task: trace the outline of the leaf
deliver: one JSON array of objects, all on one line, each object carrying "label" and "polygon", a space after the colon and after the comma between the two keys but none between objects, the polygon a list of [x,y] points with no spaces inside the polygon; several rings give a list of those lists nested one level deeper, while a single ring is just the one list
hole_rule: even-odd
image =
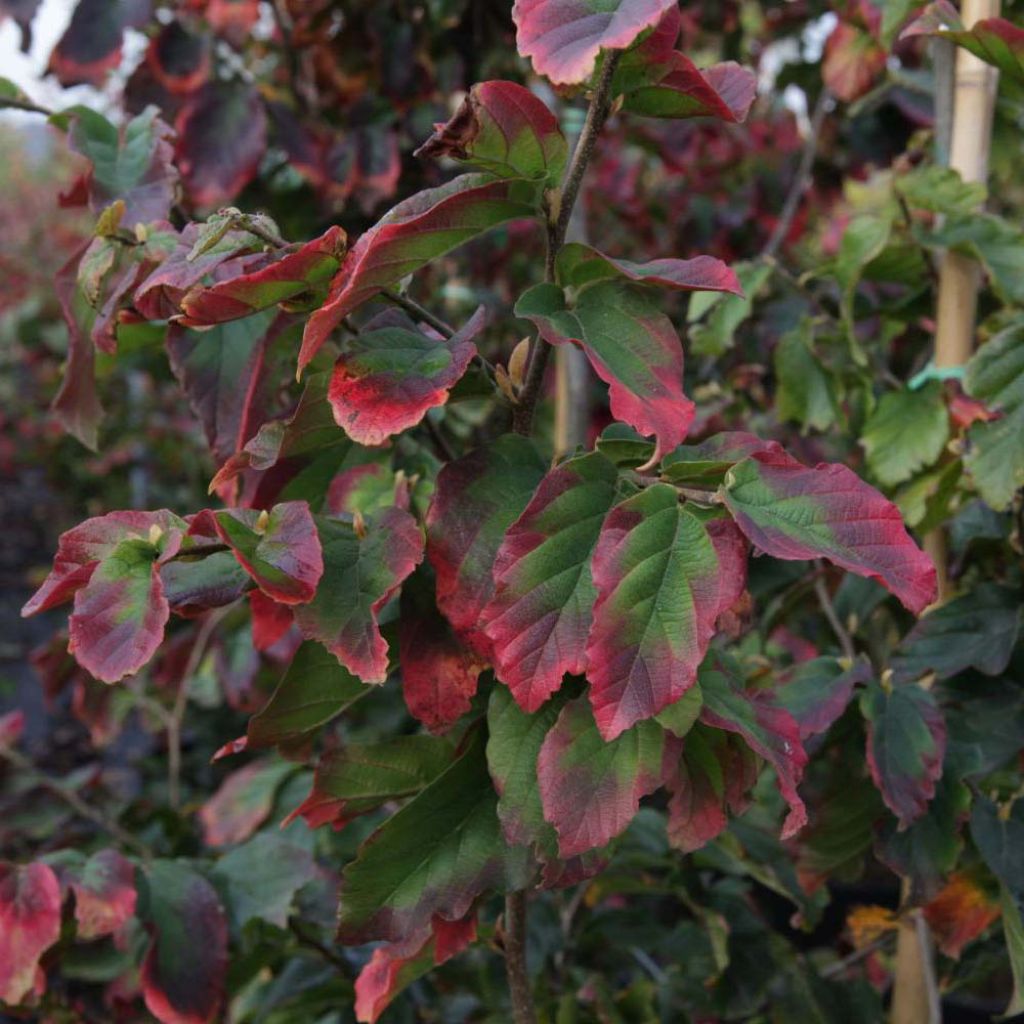
[{"label": "leaf", "polygon": [[732,295],[711,292],[694,294],[690,301],[687,319],[690,325],[689,339],[693,354],[719,356],[733,347],[737,330],[752,314],[754,301],[772,274],[771,266],[763,262],[742,262],[733,265],[743,293]]},{"label": "leaf", "polygon": [[311,829],[331,824],[339,828],[360,815],[373,811],[385,803],[413,796],[422,790],[452,763],[453,747],[448,741],[430,736],[415,735],[397,737],[371,744],[349,744],[337,751],[325,754],[318,763],[311,793],[293,813],[303,817]]},{"label": "leaf", "polygon": [[497,180],[485,173],[465,174],[444,185],[417,193],[396,206],[352,246],[332,284],[326,303],[308,319],[299,356],[299,371],[306,367],[334,329],[353,310],[408,275],[483,232],[509,220],[533,216],[535,187],[521,180]]},{"label": "leaf", "polygon": [[125,28],[141,28],[149,16],[149,3],[134,3],[127,0],[79,0],[72,14],[70,22],[50,55],[48,67],[63,87],[86,84],[98,87],[102,85],[108,73],[121,63],[123,39]]},{"label": "leaf", "polygon": [[523,511],[545,472],[545,464],[532,442],[517,435],[504,435],[494,442],[444,466],[439,472],[434,497],[426,517],[427,557],[436,574],[437,605],[459,637],[481,656],[489,656],[490,642],[481,628],[480,617],[494,593],[492,568],[507,530]]},{"label": "leaf", "polygon": [[220,461],[225,461],[248,442],[263,423],[269,382],[266,378],[267,349],[283,325],[275,319],[275,313],[265,313],[198,332],[172,324],[167,333],[166,343],[171,367],[195,414],[200,420],[214,456]]},{"label": "leaf", "polygon": [[141,966],[142,992],[147,1009],[163,1024],[213,1024],[223,1001],[228,960],[228,940],[226,916],[216,892],[207,880],[180,861],[154,860],[145,866],[140,915],[152,936],[152,943]]},{"label": "leaf", "polygon": [[146,64],[159,84],[176,96],[188,94],[201,87],[209,78],[211,65],[210,54],[212,47],[212,38],[207,34],[192,31],[179,21],[173,21],[166,25],[152,38],[146,51]]},{"label": "leaf", "polygon": [[699,487],[704,486],[716,486],[721,483],[730,468],[750,455],[761,452],[782,452],[781,446],[776,441],[767,441],[749,433],[737,431],[717,433],[696,445],[682,445],[666,455],[662,462],[662,475],[668,482]]},{"label": "leaf", "polygon": [[175,157],[189,198],[196,207],[209,208],[230,202],[255,176],[266,148],[267,122],[263,101],[255,87],[236,79],[231,82],[210,82],[182,109],[176,121],[178,140]]},{"label": "leaf", "polygon": [[[212,608],[222,607],[242,598],[251,585],[250,578],[231,551],[219,551],[193,558],[182,558],[164,562],[158,569],[165,597],[172,613],[184,617],[194,617]],[[258,590],[249,594],[259,594]]]},{"label": "leaf", "polygon": [[921,165],[894,178],[893,185],[896,191],[914,208],[947,215],[972,213],[986,201],[988,190],[983,182],[964,181],[959,172],[953,168],[937,165]]},{"label": "leaf", "polygon": [[975,211],[970,214],[947,217],[940,226],[927,231],[919,226],[914,235],[925,245],[931,248],[952,248],[973,257],[983,265],[989,276],[993,292],[1006,303],[1015,305],[1024,302],[1024,250],[1024,233],[1018,225],[998,216]]},{"label": "leaf", "polygon": [[657,23],[668,9],[675,6],[675,0],[558,0],[516,0],[512,13],[517,32],[516,40],[519,54],[530,59],[537,74],[545,76],[557,85],[572,85],[586,82],[592,74],[601,50],[626,49],[644,31]]},{"label": "leaf", "polygon": [[357,858],[344,869],[341,883],[338,941],[352,945],[374,940],[398,941],[427,927],[436,914],[451,922],[465,917],[474,901],[487,890],[518,890],[527,883],[529,867],[525,849],[505,845],[496,812],[497,799],[487,772],[482,735],[478,732],[471,738],[464,754],[432,783],[383,824],[361,848]]},{"label": "leaf", "polygon": [[699,291],[726,292],[742,296],[742,288],[736,274],[720,260],[705,255],[686,260],[672,258],[658,259],[642,264],[626,260],[614,259],[589,246],[579,243],[568,243],[560,249],[556,262],[557,282],[575,298],[592,286],[604,282],[616,280],[686,292]]},{"label": "leaf", "polygon": [[211,522],[218,537],[234,551],[236,558],[265,594],[281,604],[292,605],[306,603],[313,598],[324,571],[324,562],[316,524],[306,502],[284,502],[262,512],[251,509],[236,509],[203,513],[204,521]]},{"label": "leaf", "polygon": [[891,932],[896,932],[900,926],[899,915],[891,909],[875,905],[857,906],[847,915],[846,922],[855,949],[863,949]]},{"label": "leaf", "polygon": [[537,763],[537,780],[545,820],[553,825],[558,835],[558,853],[563,857],[572,857],[606,845],[625,830],[638,811],[640,799],[657,789],[666,779],[680,753],[679,741],[654,721],[642,722],[606,741],[602,736],[584,697],[566,703],[542,744]]},{"label": "leaf", "polygon": [[470,710],[480,674],[486,666],[485,662],[457,638],[448,622],[437,609],[432,586],[428,593],[415,577],[403,587],[399,620],[399,655],[404,699],[409,712],[432,732],[440,732],[449,728]]},{"label": "leaf", "polygon": [[586,288],[572,306],[559,286],[547,283],[533,286],[518,299],[515,315],[532,321],[547,342],[559,345],[575,344],[581,346],[598,376],[609,385],[612,416],[633,426],[639,433],[656,437],[655,461],[685,438],[694,417],[694,404],[683,394],[683,354],[679,339],[671,322],[640,289],[605,280]]},{"label": "leaf", "polygon": [[916,546],[905,530],[898,508],[861,480],[852,470],[840,464],[821,464],[812,468],[804,466],[783,451],[755,453],[728,470],[723,491],[724,500],[741,530],[759,549],[776,558],[799,560],[822,557],[850,571],[877,580],[897,596],[910,611],[917,614],[936,598],[936,573],[930,558]]},{"label": "leaf", "polygon": [[272,811],[275,797],[284,779],[294,771],[294,766],[284,761],[264,759],[254,761],[228,775],[215,792],[199,809],[198,817],[202,825],[204,842],[211,847],[222,847],[244,842],[266,821]]},{"label": "leaf", "polygon": [[718,729],[711,729],[696,723],[688,732],[683,742],[682,755],[667,781],[670,798],[668,806],[667,830],[669,842],[674,848],[686,853],[699,850],[724,831],[728,824],[727,807],[735,814],[741,814],[749,804],[748,792],[757,779],[761,765],[752,750],[740,739]]},{"label": "leaf", "polygon": [[867,722],[867,759],[872,778],[887,805],[904,827],[923,815],[935,792],[935,784],[941,776],[946,737],[945,721],[932,693],[915,684],[900,684],[886,688],[873,681],[861,697],[861,710]]},{"label": "leaf", "polygon": [[39,965],[41,955],[59,939],[61,927],[61,892],[58,880],[52,869],[44,863],[36,862],[21,866],[0,861],[0,1002],[14,1006],[34,991],[40,992],[45,989],[45,978]]},{"label": "leaf", "polygon": [[924,916],[943,955],[958,959],[964,947],[979,937],[1000,916],[1000,905],[998,899],[993,899],[980,877],[978,871],[965,870],[954,873],[944,887],[923,909]]},{"label": "leaf", "polygon": [[1022,919],[1022,900],[1003,885],[1000,890],[1000,906],[1003,923],[1004,934],[1014,985],[1010,1001],[1004,1012],[1002,1019],[1010,1018],[1024,1012],[1024,919]]},{"label": "leaf", "polygon": [[961,835],[962,826],[970,807],[971,795],[966,786],[947,771],[942,776],[935,788],[935,795],[924,813],[906,828],[890,818],[877,827],[875,850],[877,858],[910,882],[909,898],[915,904],[925,903],[938,893],[945,879],[958,863],[964,845]]},{"label": "leaf", "polygon": [[964,383],[968,394],[1003,414],[999,419],[972,424],[968,433],[969,446],[964,462],[982,497],[992,508],[1002,511],[1009,507],[1017,491],[1024,487],[1024,355],[1024,325],[1017,323],[1000,332],[978,350],[968,363]]},{"label": "leaf", "polygon": [[946,0],[929,5],[916,20],[904,29],[901,39],[923,34],[941,36],[966,49],[983,61],[996,67],[1009,78],[1024,82],[1024,30],[1005,19],[996,17],[978,19],[969,30],[965,28],[955,7]]},{"label": "leaf", "polygon": [[597,452],[568,460],[545,475],[526,508],[505,535],[494,562],[495,595],[481,613],[481,623],[492,644],[496,676],[509,687],[522,709],[534,712],[560,687],[565,673],[581,675],[586,669],[585,649],[596,592],[591,576],[590,560],[604,520],[616,496],[618,474],[613,464]]},{"label": "leaf", "polygon": [[401,991],[433,967],[444,963],[476,940],[476,915],[472,912],[467,918],[457,921],[448,921],[436,915],[431,924],[431,930],[425,939],[417,934],[403,941],[376,948],[369,962],[364,966],[355,982],[355,1011],[357,1021],[373,1024]]},{"label": "leaf", "polygon": [[[68,134],[69,146],[88,160],[92,166],[84,181],[90,209],[97,215],[119,199],[126,204],[121,221],[128,227],[166,220],[176,198],[179,184],[178,171],[174,166],[173,131],[160,117],[156,107],[149,107],[119,129],[102,115],[85,107],[73,107]],[[75,17],[88,5],[80,4]],[[102,4],[116,5],[107,0],[97,0]]]},{"label": "leaf", "polygon": [[362,535],[352,522],[318,517],[317,524],[323,554],[324,574],[312,602],[295,606],[295,620],[304,637],[323,643],[349,671],[366,683],[380,683],[386,679],[388,668],[388,646],[380,632],[376,616],[423,557],[423,536],[419,526],[409,513],[395,506],[367,518]]},{"label": "leaf", "polygon": [[907,389],[885,393],[865,424],[860,443],[864,447],[869,469],[884,486],[891,486],[906,481],[921,470],[934,464],[942,453],[949,438],[949,417],[945,406],[941,382],[932,381],[916,391]]},{"label": "leaf", "polygon": [[695,682],[679,700],[665,708],[655,716],[657,722],[680,739],[684,738],[691,730],[698,719],[703,706],[703,697],[700,687],[699,682]]},{"label": "leaf", "polygon": [[805,433],[811,430],[825,432],[837,421],[838,405],[834,382],[813,350],[813,323],[806,317],[796,329],[787,333],[781,338],[774,352],[774,368],[777,381],[775,400],[776,413],[781,421],[791,420],[799,423]]},{"label": "leaf", "polygon": [[991,583],[982,583],[970,592],[943,604],[923,616],[901,643],[899,650],[891,662],[897,679],[918,679],[931,670],[941,679],[952,677],[971,667],[989,676],[999,676],[1009,664],[1021,628],[1021,609],[1019,596],[1016,591]]},{"label": "leaf", "polygon": [[539,179],[552,188],[560,183],[568,158],[568,145],[555,116],[543,102],[527,88],[510,81],[489,81],[473,85],[455,115],[445,124],[436,125],[434,134],[414,152],[416,157],[437,159],[445,157],[473,164],[500,177]]},{"label": "leaf", "polygon": [[115,849],[106,849],[93,854],[86,860],[80,872],[74,872],[69,883],[75,897],[75,915],[77,926],[77,937],[83,941],[117,933],[135,913],[137,897],[134,865]]},{"label": "leaf", "polygon": [[756,96],[756,77],[752,72],[731,61],[700,69],[682,52],[672,52],[666,64],[657,69],[664,72],[655,80],[635,83],[625,94],[623,108],[630,113],[646,117],[681,119],[699,117],[713,117],[729,123],[744,122]]},{"label": "leaf", "polygon": [[861,26],[848,21],[840,21],[826,42],[822,65],[822,76],[825,84],[838,98],[847,103],[852,103],[869,92],[878,77],[885,69],[887,53],[873,33],[866,31]]},{"label": "leaf", "polygon": [[719,552],[703,521],[679,504],[677,490],[666,484],[655,484],[615,507],[607,516],[593,556],[592,571],[597,594],[586,652],[591,701],[600,734],[609,741],[634,724],[651,717],[680,699],[693,683],[714,631],[717,617],[730,606],[746,584],[742,575],[723,574]]},{"label": "leaf", "polygon": [[178,322],[188,327],[201,327],[246,317],[279,303],[294,299],[325,286],[337,271],[347,250],[347,236],[342,228],[333,225],[322,235],[292,251],[282,250],[255,255],[244,263],[232,265],[233,274],[208,285],[194,284],[181,299],[182,316]]},{"label": "leaf", "polygon": [[354,441],[367,445],[378,445],[420,422],[429,410],[445,404],[450,390],[463,375],[476,354],[473,338],[484,328],[486,317],[482,306],[461,330],[448,339],[439,339],[423,332],[401,311],[389,310],[376,317],[353,338],[347,339],[336,362],[330,384],[329,397],[335,420]]},{"label": "leaf", "polygon": [[977,794],[974,799],[970,822],[971,836],[982,858],[993,873],[1013,894],[1024,893],[1024,801],[1016,799],[1001,807],[982,794]]},{"label": "leaf", "polygon": [[299,748],[307,744],[319,729],[350,705],[368,692],[368,687],[342,667],[331,653],[318,643],[305,642],[299,648],[282,680],[263,709],[249,720],[247,731],[248,747],[255,748],[277,745],[285,752]]},{"label": "leaf", "polygon": [[751,749],[770,763],[777,774],[780,792],[791,808],[781,832],[783,840],[790,838],[807,823],[806,807],[796,791],[808,759],[802,744],[800,728],[795,718],[771,694],[764,692],[747,692],[739,678],[720,661],[712,667],[704,667],[700,674],[700,685],[704,700],[700,718],[702,723],[740,735]]},{"label": "leaf", "polygon": [[816,734],[825,733],[842,714],[851,700],[856,685],[866,683],[873,677],[870,662],[861,655],[851,666],[834,657],[820,657],[801,663],[794,668],[790,677],[775,692],[777,702],[791,714],[797,722],[802,740]]},{"label": "leaf", "polygon": [[212,874],[226,898],[233,926],[240,931],[250,920],[261,920],[286,929],[297,891],[317,876],[317,866],[312,856],[303,848],[275,833],[265,832],[256,835],[221,858],[214,867]]}]

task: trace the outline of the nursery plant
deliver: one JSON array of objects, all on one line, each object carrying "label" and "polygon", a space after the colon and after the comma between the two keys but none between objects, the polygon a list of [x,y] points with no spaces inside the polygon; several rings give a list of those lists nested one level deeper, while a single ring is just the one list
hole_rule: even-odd
[{"label": "nursery plant", "polygon": [[[0,868],[0,1000],[16,1019],[188,1022],[324,1020],[705,1021],[882,1020],[895,981],[956,1012],[958,992],[1010,1014],[1024,1011],[1021,580],[1024,376],[1019,187],[993,197],[935,155],[941,71],[958,45],[1002,72],[993,174],[1017,155],[1024,31],[1002,18],[964,26],[950,4],[680,4],[673,0],[517,0],[513,3],[122,3],[81,0],[49,66],[61,83],[103,83],[121,64],[126,33],[147,39],[117,114],[78,104],[47,112],[8,82],[0,102],[48,117],[82,167],[61,204],[85,208],[90,229],[55,278],[68,349],[53,414],[87,449],[107,443],[104,414],[125,371],[176,383],[208,446],[208,493],[170,507],[105,508],[64,532],[22,615],[49,614],[61,633],[34,658],[48,693],[73,692],[74,711],[100,745],[137,723],[153,761],[142,792],[128,795],[79,765],[66,778],[25,751],[19,711],[0,719],[13,815]],[[981,284],[977,351],[964,368],[932,360],[940,259],[952,252]],[[798,59],[784,72],[810,99],[803,138],[771,93],[758,97],[757,54],[831,12],[823,61]],[[24,805],[41,788],[60,812],[39,826]]]}]

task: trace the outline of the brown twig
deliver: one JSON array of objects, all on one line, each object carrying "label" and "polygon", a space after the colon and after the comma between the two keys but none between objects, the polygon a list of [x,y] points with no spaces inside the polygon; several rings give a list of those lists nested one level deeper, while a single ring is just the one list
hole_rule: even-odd
[{"label": "brown twig", "polygon": [[850,634],[838,617],[829,594],[824,574],[824,564],[819,558],[816,562],[816,572],[814,582],[814,589],[820,607],[825,617],[828,621],[842,650],[844,657],[852,661],[856,656],[855,648]]},{"label": "brown twig", "polygon": [[[612,51],[607,54],[587,112],[586,118],[549,219],[545,265],[545,281],[552,282],[555,278],[555,262],[563,244],[586,170],[595,148],[597,140],[610,112],[612,101],[611,89],[615,71],[621,56],[621,51]],[[513,417],[513,428],[518,434],[529,435],[552,346],[538,336],[531,341],[526,378]]]},{"label": "brown twig", "polygon": [[453,328],[420,304],[407,296],[391,289],[383,289],[381,293],[386,299],[402,308],[411,315],[426,323],[448,340],[456,333]]},{"label": "brown twig", "polygon": [[526,922],[527,896],[524,890],[507,894],[505,902],[504,929],[504,950],[508,983],[512,1007],[514,1024],[538,1024],[526,964]]}]

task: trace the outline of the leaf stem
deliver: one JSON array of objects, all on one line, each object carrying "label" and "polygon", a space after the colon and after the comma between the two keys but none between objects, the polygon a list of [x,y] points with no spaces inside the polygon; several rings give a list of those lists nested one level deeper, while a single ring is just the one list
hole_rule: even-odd
[{"label": "leaf stem", "polygon": [[856,656],[855,648],[850,634],[838,617],[829,594],[824,574],[824,563],[817,559],[817,570],[814,582],[814,590],[823,613],[830,625],[842,650],[844,657],[852,661]]},{"label": "leaf stem", "polygon": [[[551,211],[552,217],[548,224],[545,266],[545,280],[552,283],[555,278],[555,263],[564,241],[587,167],[592,157],[600,133],[610,113],[612,102],[612,85],[614,74],[621,56],[621,51],[607,51],[601,72],[593,93],[586,117],[563,180],[556,208]],[[513,417],[513,431],[523,435],[529,435],[552,347],[538,335],[531,341],[526,378]]]},{"label": "leaf stem", "polygon": [[526,930],[527,896],[525,891],[511,892],[506,896],[505,909],[504,950],[509,991],[512,1007],[514,1024],[538,1024],[526,964]]}]

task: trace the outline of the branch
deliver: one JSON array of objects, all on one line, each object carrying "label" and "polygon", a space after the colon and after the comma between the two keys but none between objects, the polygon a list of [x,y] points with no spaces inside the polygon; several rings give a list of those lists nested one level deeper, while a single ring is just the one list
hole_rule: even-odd
[{"label": "branch", "polygon": [[823,88],[816,103],[811,119],[810,126],[794,179],[773,232],[761,253],[762,257],[774,258],[789,233],[807,188],[818,146],[819,138],[825,117],[832,105],[832,94],[827,88]]},{"label": "branch", "polygon": [[508,984],[512,1006],[514,1024],[538,1024],[526,965],[526,919],[527,897],[524,890],[507,894],[505,903],[504,946]]},{"label": "branch", "polygon": [[856,653],[851,636],[838,617],[828,591],[824,575],[824,564],[820,560],[816,560],[817,570],[814,582],[814,590],[822,611],[829,623],[838,641],[844,656],[851,661],[855,659]]},{"label": "branch", "polygon": [[448,340],[456,333],[453,328],[417,302],[405,295],[391,289],[383,289],[381,294],[388,300],[402,308],[411,315],[426,323]]},{"label": "branch", "polygon": [[0,109],[13,109],[40,114],[44,116],[49,117],[53,115],[53,111],[31,100],[27,97],[19,97],[7,96],[0,99]]},{"label": "branch", "polygon": [[[555,261],[563,244],[586,170],[595,148],[597,140],[610,112],[612,100],[611,90],[613,77],[621,56],[621,51],[612,51],[607,54],[586,115],[585,121],[551,213],[553,220],[549,220],[545,266],[545,281],[552,282],[555,277]],[[550,353],[551,346],[538,335],[531,342],[526,377],[513,418],[513,430],[523,435],[530,433]]]},{"label": "branch", "polygon": [[144,859],[153,859],[152,851],[139,839],[125,830],[115,821],[96,808],[87,803],[73,790],[61,781],[44,774],[36,768],[32,761],[13,748],[0,745],[0,759],[5,760],[22,774],[31,783],[46,790],[65,802],[78,816],[91,822],[114,838],[125,847],[132,850]]}]

